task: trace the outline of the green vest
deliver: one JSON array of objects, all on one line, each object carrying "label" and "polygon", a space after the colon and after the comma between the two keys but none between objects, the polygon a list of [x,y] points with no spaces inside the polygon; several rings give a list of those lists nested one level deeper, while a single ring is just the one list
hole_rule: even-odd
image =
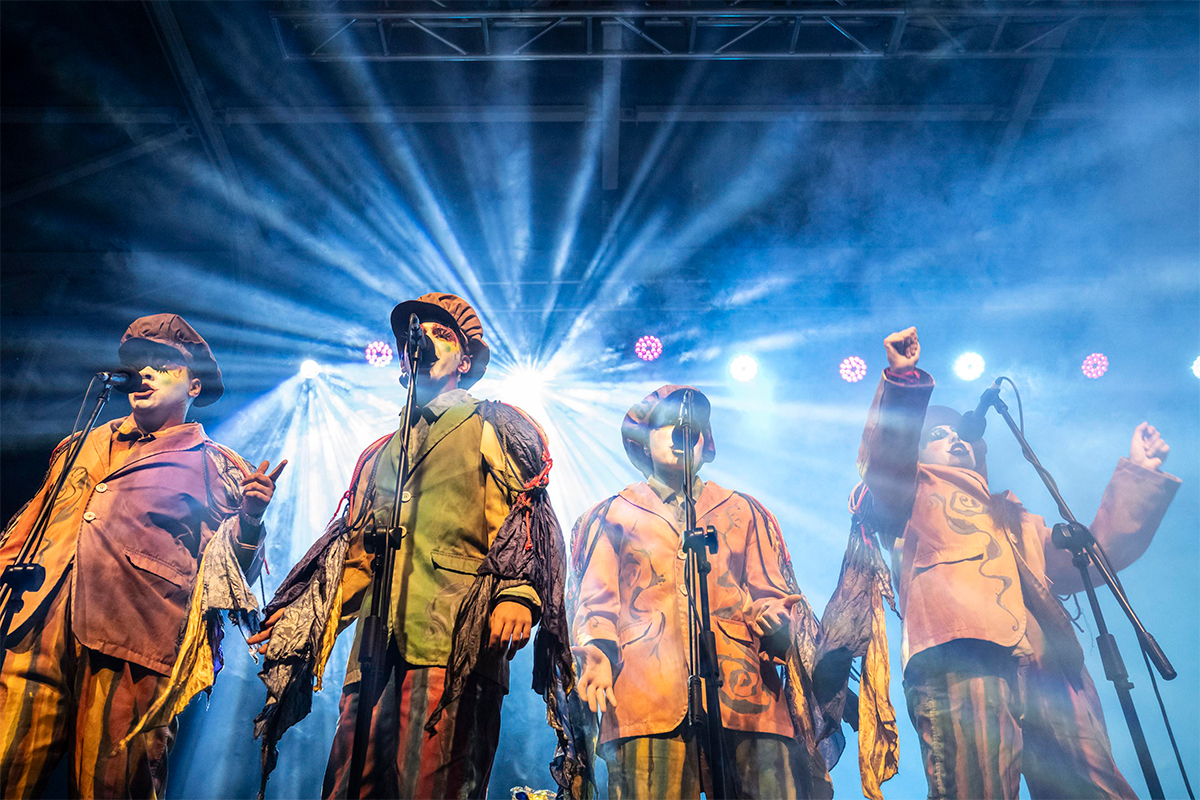
[{"label": "green vest", "polygon": [[[450,653],[451,638],[458,609],[488,551],[490,534],[485,511],[485,481],[489,479],[480,446],[484,422],[476,410],[480,402],[474,399],[446,410],[430,428],[424,444],[411,459],[409,478],[404,488],[400,521],[406,532],[396,555],[388,629],[390,638],[404,660],[412,665],[445,667]],[[377,525],[390,526],[401,448],[399,430],[376,457],[375,492],[371,506]],[[477,671],[507,684],[507,661],[500,659],[482,659]],[[356,679],[361,625],[357,629],[347,680]],[[369,613],[372,591],[368,587],[359,619]]]}]

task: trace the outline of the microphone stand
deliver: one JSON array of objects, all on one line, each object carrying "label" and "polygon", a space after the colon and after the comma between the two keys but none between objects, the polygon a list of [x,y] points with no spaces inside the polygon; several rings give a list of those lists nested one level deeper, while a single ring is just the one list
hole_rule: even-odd
[{"label": "microphone stand", "polygon": [[416,376],[422,349],[422,332],[419,319],[415,313],[410,315],[409,328],[404,355],[408,359],[409,378],[403,415],[399,431],[401,435],[401,452],[390,524],[384,529],[373,523],[364,533],[364,547],[372,556],[371,602],[368,616],[361,621],[362,635],[359,644],[360,683],[354,730],[347,797],[360,798],[372,713],[386,682],[386,661],[392,588],[396,554],[407,531],[400,523],[403,492],[409,476],[409,445],[413,412],[416,406]]},{"label": "microphone stand", "polygon": [[707,554],[716,553],[718,544],[715,527],[710,525],[703,529],[698,528],[694,491],[693,392],[687,388],[680,409],[679,426],[683,434],[684,454],[684,488],[686,528],[683,537],[687,586],[689,630],[688,722],[692,730],[705,729],[705,745],[712,782],[712,800],[725,800],[733,796],[727,781],[724,751],[724,731],[720,709],[719,687],[722,683],[716,652],[715,637],[712,629],[707,577],[712,568]]},{"label": "microphone stand", "polygon": [[88,436],[94,427],[97,419],[110,397],[113,386],[112,376],[107,373],[100,373],[104,376],[100,394],[81,434],[69,445],[62,468],[49,494],[40,508],[32,529],[21,547],[15,560],[0,573],[0,658],[0,668],[6,659],[9,629],[12,620],[24,605],[24,593],[39,590],[45,579],[45,568],[33,560],[41,546],[55,505],[59,496]]},{"label": "microphone stand", "polygon": [[1073,563],[1079,571],[1098,629],[1097,642],[1106,677],[1115,687],[1151,798],[1163,800],[1164,794],[1130,691],[1134,686],[1130,680],[1115,639],[1108,630],[1099,604],[1088,564],[1094,565],[1134,628],[1142,648],[1166,680],[1176,678],[1176,673],[1163,651],[1138,618],[1120,583],[1087,527],[1078,522],[1066,504],[1053,478],[1040,462],[996,391],[990,402],[1005,421],[1020,445],[1024,458],[1031,463],[1057,505],[1064,522],[1053,526],[1052,541],[1059,548],[1073,552]]}]

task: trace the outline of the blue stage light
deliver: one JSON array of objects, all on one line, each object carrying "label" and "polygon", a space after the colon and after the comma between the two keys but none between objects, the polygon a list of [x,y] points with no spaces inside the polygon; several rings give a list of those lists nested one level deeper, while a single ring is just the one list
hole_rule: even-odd
[{"label": "blue stage light", "polygon": [[316,377],[320,374],[321,369],[318,363],[311,359],[306,359],[300,366],[300,376],[306,379],[311,379]]}]

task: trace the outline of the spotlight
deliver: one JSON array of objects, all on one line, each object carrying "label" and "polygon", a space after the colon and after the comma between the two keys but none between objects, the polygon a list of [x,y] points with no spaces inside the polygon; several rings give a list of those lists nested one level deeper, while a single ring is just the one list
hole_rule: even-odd
[{"label": "spotlight", "polygon": [[743,354],[737,356],[730,361],[729,369],[731,376],[736,380],[740,382],[747,382],[752,380],[757,375],[758,369],[758,362],[750,355]]},{"label": "spotlight", "polygon": [[365,356],[367,361],[371,366],[378,367],[383,367],[389,364],[393,359],[393,350],[387,342],[383,341],[373,341],[365,348]]},{"label": "spotlight", "polygon": [[661,340],[652,335],[644,335],[638,339],[635,345],[635,352],[638,357],[645,361],[652,361],[658,358],[662,354],[663,348]]},{"label": "spotlight", "polygon": [[1084,375],[1090,379],[1097,379],[1106,373],[1109,365],[1107,357],[1101,353],[1091,353],[1083,362],[1081,368]]},{"label": "spotlight", "polygon": [[839,372],[843,380],[852,383],[860,381],[866,376],[867,370],[867,364],[863,358],[856,356],[850,356],[842,361],[839,368]]},{"label": "spotlight", "polygon": [[300,365],[300,376],[306,379],[311,379],[317,377],[321,371],[319,364],[315,361],[311,359],[307,359]]},{"label": "spotlight", "polygon": [[1193,373],[1196,377],[1200,377],[1200,357],[1197,357],[1193,363],[1191,369]]},{"label": "spotlight", "polygon": [[975,380],[981,376],[985,367],[984,359],[978,353],[968,352],[959,356],[955,362],[953,368],[956,375],[961,379],[967,381],[971,381]]}]

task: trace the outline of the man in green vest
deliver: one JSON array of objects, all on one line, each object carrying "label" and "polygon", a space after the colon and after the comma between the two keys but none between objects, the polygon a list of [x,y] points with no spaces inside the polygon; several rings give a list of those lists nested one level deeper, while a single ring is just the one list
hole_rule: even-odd
[{"label": "man in green vest", "polygon": [[[408,437],[409,477],[400,491],[402,537],[395,555],[383,690],[373,709],[360,796],[417,798],[484,797],[498,741],[502,698],[507,692],[509,659],[529,641],[533,623],[542,622],[535,648],[535,685],[554,706],[555,689],[570,684],[572,675],[562,596],[564,565],[562,537],[545,491],[550,463],[543,433],[526,415],[509,405],[479,401],[465,391],[483,375],[490,357],[478,317],[469,304],[452,294],[432,293],[395,306],[391,321],[399,342],[406,339],[410,315],[416,312],[435,352],[412,369],[417,404]],[[268,658],[262,674],[270,695],[255,734],[264,735],[264,772],[274,765],[274,741],[298,718],[291,699],[319,680],[337,632],[369,610],[372,557],[364,548],[364,531],[391,525],[403,439],[400,430],[369,446],[361,456],[346,497],[349,506],[286,579],[269,607],[267,625],[252,640]],[[323,797],[347,796],[361,675],[358,656],[362,625],[357,630],[340,704],[338,725],[325,776]]]}]

